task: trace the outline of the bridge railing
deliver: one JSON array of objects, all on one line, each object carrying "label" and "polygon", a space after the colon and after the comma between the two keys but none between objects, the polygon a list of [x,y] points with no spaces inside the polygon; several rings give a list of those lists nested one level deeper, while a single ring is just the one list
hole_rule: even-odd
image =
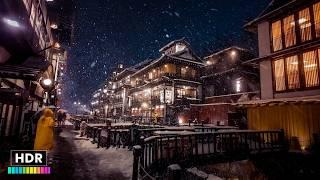
[{"label": "bridge railing", "polygon": [[[113,124],[112,126],[108,126],[105,124],[96,124],[92,125],[88,125],[86,128],[86,135],[88,138],[92,138],[92,143],[97,143],[97,147],[123,147],[123,148],[127,147],[132,150],[133,145],[139,143],[138,138],[136,138],[141,136],[139,135],[146,135],[149,133],[140,133],[143,132],[150,132],[150,133],[149,137],[153,131],[157,129],[158,130],[162,128],[161,126],[157,126],[135,125],[125,125]],[[153,129],[152,131],[150,130]]]},{"label": "bridge railing", "polygon": [[[163,169],[170,164],[177,163],[181,164],[193,162],[193,163],[197,163],[200,158],[221,155],[235,155],[243,153],[247,154],[252,153],[256,153],[278,151],[282,151],[284,148],[284,134],[283,130],[258,131],[248,130],[235,130],[233,131],[221,131],[210,133],[193,132],[187,133],[183,133],[179,135],[169,136],[152,136],[141,141],[140,146],[141,148],[140,153],[134,153],[134,159],[139,159],[140,167],[140,171],[138,172],[145,174],[152,174],[158,170]],[[136,167],[133,168],[139,169]]]}]

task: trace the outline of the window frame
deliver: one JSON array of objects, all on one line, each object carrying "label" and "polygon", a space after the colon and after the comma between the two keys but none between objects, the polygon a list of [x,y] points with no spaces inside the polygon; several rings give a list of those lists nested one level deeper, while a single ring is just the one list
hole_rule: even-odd
[{"label": "window frame", "polygon": [[[320,46],[316,48],[309,49],[301,52],[297,52],[288,54],[284,56],[280,56],[272,58],[271,62],[272,76],[273,93],[283,93],[301,91],[305,90],[309,90],[320,89]],[[315,57],[317,61],[318,74],[319,84],[316,86],[307,87],[306,85],[303,59],[303,54],[311,51],[315,51]],[[298,60],[298,64],[299,80],[300,86],[299,88],[289,89],[288,84],[288,76],[286,64],[287,64],[286,60],[288,57],[292,57],[293,56],[297,56]],[[284,90],[277,91],[276,88],[275,69],[274,66],[275,68],[274,62],[281,59],[283,59],[284,62],[285,88]]]},{"label": "window frame", "polygon": [[[285,50],[291,48],[320,39],[320,34],[318,38],[316,35],[315,23],[314,10],[313,8],[315,4],[320,3],[320,1],[316,2],[314,2],[306,6],[302,6],[302,7],[296,10],[286,13],[282,16],[278,16],[278,18],[273,18],[275,19],[268,21],[270,22],[269,27],[269,35],[270,47],[270,51],[271,53],[280,52]],[[311,27],[311,38],[310,40],[302,41],[301,36],[300,26],[298,22],[299,18],[299,12],[307,8],[308,8],[310,17]],[[295,28],[296,42],[294,45],[290,46],[287,47],[285,43],[284,26],[283,20],[290,15],[294,15],[295,24]],[[278,50],[274,50],[273,42],[272,29],[272,24],[278,21],[282,22],[281,23],[281,42],[282,48]]]}]

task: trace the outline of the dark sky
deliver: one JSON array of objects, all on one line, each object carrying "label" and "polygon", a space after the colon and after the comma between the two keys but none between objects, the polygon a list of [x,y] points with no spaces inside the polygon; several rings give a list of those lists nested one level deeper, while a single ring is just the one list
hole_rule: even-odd
[{"label": "dark sky", "polygon": [[69,52],[68,69],[65,78],[64,101],[64,105],[70,107],[74,101],[80,101],[83,103],[88,104],[94,90],[96,90],[110,74],[113,68],[119,63],[123,63],[126,65],[132,65],[142,61],[149,57],[159,57],[158,49],[167,43],[175,39],[185,37],[192,47],[196,54],[201,57],[215,51],[234,45],[248,48],[255,53],[256,49],[256,40],[254,35],[244,31],[242,27],[244,24],[255,17],[266,7],[270,0],[77,0],[76,5],[75,38],[74,43]]}]

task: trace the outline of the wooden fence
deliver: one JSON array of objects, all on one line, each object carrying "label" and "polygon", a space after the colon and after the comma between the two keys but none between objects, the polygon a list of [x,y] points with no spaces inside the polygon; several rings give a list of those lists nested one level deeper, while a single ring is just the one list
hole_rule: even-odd
[{"label": "wooden fence", "polygon": [[[266,152],[281,151],[285,149],[284,132],[280,130],[260,131],[246,130],[236,130],[232,131],[225,131],[209,133],[205,133],[197,132],[189,134],[184,134],[172,136],[152,136],[141,141],[140,145],[134,147],[134,161],[139,161],[134,163],[133,172],[137,171],[140,173],[141,177],[147,177],[144,179],[153,179],[159,169],[165,169],[168,165],[176,163],[186,165],[191,163],[196,164],[200,162],[204,159],[208,160],[211,157],[215,157],[223,155],[234,156],[241,154],[259,153]],[[137,179],[139,174],[133,173],[133,179]]]}]

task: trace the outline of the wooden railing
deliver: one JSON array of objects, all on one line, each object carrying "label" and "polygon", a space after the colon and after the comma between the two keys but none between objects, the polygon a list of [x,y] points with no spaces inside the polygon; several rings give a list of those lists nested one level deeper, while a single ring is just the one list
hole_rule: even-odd
[{"label": "wooden railing", "polygon": [[[140,143],[140,137],[147,138],[154,135],[154,131],[185,131],[206,132],[215,132],[225,130],[234,130],[237,128],[233,127],[224,126],[214,127],[199,126],[193,127],[185,126],[165,128],[166,127],[155,125],[135,125],[131,126],[115,125],[111,126],[113,127],[108,127],[104,124],[99,125],[95,124],[94,126],[87,126],[86,130],[86,134],[88,138],[93,138],[93,143],[98,143],[98,147],[121,147],[127,147],[132,150],[133,145],[136,145]],[[101,128],[101,130],[98,129]]]},{"label": "wooden railing", "polygon": [[[242,154],[259,153],[266,152],[281,151],[285,149],[284,134],[283,130],[258,131],[248,130],[235,130],[233,131],[221,131],[210,133],[203,133],[199,132],[170,136],[152,136],[141,141],[140,145],[134,146],[134,160],[138,160],[140,162],[134,162],[133,171],[139,170],[140,175],[149,174],[147,175],[153,174],[160,169],[165,169],[170,164],[178,163],[183,164],[198,163],[200,159],[207,159],[211,157],[216,157],[221,155],[236,156]],[[133,179],[137,179],[135,172],[133,175]],[[140,163],[140,169],[136,165]]]},{"label": "wooden railing", "polygon": [[[92,138],[92,143],[97,143],[97,147],[107,147],[105,148],[114,147],[123,147],[123,148],[127,147],[132,150],[133,145],[138,144],[139,142],[139,137],[144,135],[145,136],[151,136],[152,132],[156,130],[160,130],[164,128],[160,126],[135,125],[129,125],[131,126],[123,125],[117,125],[107,126],[104,124],[95,124],[94,126],[88,125],[86,128],[86,135],[88,138]],[[146,131],[151,133],[140,133]]]}]

